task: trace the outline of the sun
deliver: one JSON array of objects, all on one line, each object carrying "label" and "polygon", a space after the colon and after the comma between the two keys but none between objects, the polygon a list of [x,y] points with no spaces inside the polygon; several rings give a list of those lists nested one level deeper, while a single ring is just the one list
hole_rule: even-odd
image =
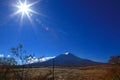
[{"label": "sun", "polygon": [[30,9],[28,5],[26,3],[22,4],[22,2],[18,7],[18,11],[22,13],[27,13],[25,14],[29,13]]},{"label": "sun", "polygon": [[37,1],[32,3],[28,3],[28,1],[26,0],[22,1],[24,0],[18,0],[17,4],[14,5],[15,8],[17,8],[17,11],[12,14],[14,15],[21,14],[21,21],[23,21],[23,17],[26,16],[27,16],[31,23],[32,21],[31,17],[33,13],[36,14],[40,14],[30,8],[39,2],[40,1]]},{"label": "sun", "polygon": [[27,1],[25,0],[24,2],[20,1],[18,2],[16,6],[18,9],[17,13],[15,14],[20,13],[22,13],[22,17],[25,13],[28,17],[29,15],[29,13],[34,11],[29,7],[33,6],[31,4],[27,4]]}]

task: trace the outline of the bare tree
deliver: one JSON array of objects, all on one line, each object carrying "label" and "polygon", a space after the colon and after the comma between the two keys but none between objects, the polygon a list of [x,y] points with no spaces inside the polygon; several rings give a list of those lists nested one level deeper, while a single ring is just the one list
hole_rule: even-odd
[{"label": "bare tree", "polygon": [[108,62],[108,63],[113,64],[115,65],[112,65],[112,67],[108,69],[108,70],[105,76],[106,78],[106,80],[120,80],[120,56],[114,56],[110,57],[110,60]]},{"label": "bare tree", "polygon": [[23,45],[21,44],[20,44],[16,47],[11,48],[11,52],[21,61],[21,67],[22,71],[21,76],[22,74],[22,80],[24,79],[24,64],[25,66],[28,62],[31,56],[31,58],[34,56],[30,55],[27,55],[27,54],[26,50],[23,49]]}]

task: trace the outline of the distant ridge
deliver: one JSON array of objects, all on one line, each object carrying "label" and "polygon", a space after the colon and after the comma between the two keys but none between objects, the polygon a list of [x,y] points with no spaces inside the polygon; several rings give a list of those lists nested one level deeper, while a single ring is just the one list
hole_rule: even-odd
[{"label": "distant ridge", "polygon": [[76,56],[69,52],[65,52],[67,53],[61,54],[52,59],[42,62],[38,62],[30,64],[28,65],[35,66],[53,66],[53,63],[54,61],[54,65],[57,66],[88,66],[101,64],[103,63],[92,61],[93,60],[83,59],[81,58]]}]

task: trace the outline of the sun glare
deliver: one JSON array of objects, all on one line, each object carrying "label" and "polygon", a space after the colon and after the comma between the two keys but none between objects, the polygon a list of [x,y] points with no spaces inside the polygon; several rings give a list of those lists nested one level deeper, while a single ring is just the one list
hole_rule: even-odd
[{"label": "sun glare", "polygon": [[39,2],[39,1],[31,3],[28,4],[27,0],[21,1],[23,0],[20,0],[16,3],[18,4],[13,5],[18,9],[15,13],[12,14],[14,15],[21,14],[21,22],[23,20],[23,16],[25,16],[26,15],[30,21],[31,23],[32,21],[31,16],[33,13],[38,14],[40,14],[30,8]]}]

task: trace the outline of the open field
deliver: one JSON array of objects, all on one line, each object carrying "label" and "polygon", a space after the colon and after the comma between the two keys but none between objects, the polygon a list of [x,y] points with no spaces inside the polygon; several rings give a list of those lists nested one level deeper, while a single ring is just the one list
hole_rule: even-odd
[{"label": "open field", "polygon": [[[55,70],[54,75],[55,73],[55,80],[97,80],[95,79],[99,80],[102,80],[104,78],[107,71],[107,69],[112,68],[109,66],[88,66],[86,67],[56,67]],[[31,68],[31,73],[35,75],[32,76],[37,76],[39,74],[43,75],[50,72],[52,73],[51,70],[52,72],[52,67],[50,68]],[[52,77],[52,74],[51,75]]]},{"label": "open field", "polygon": [[[23,80],[25,80],[29,79],[27,80],[106,80],[108,79],[104,79],[108,76],[105,74],[109,73],[107,72],[115,66],[113,65],[97,65],[99,66],[94,66],[78,67],[55,67],[54,70],[54,79],[53,78],[53,68],[51,67],[40,67],[24,68],[24,69],[23,76],[24,78],[28,78]],[[22,75],[20,71],[22,71],[23,69],[21,69],[15,68],[17,69],[13,69],[13,71],[18,71],[18,74]],[[14,77],[15,76],[12,72],[12,70],[8,72],[9,74],[10,75]],[[4,72],[6,71],[4,71],[2,72],[0,72],[1,76],[3,73]],[[7,79],[8,80],[15,80],[13,79],[9,79],[11,78]],[[9,77],[8,75],[7,73],[7,77]],[[19,79],[19,76],[18,77]]]}]

